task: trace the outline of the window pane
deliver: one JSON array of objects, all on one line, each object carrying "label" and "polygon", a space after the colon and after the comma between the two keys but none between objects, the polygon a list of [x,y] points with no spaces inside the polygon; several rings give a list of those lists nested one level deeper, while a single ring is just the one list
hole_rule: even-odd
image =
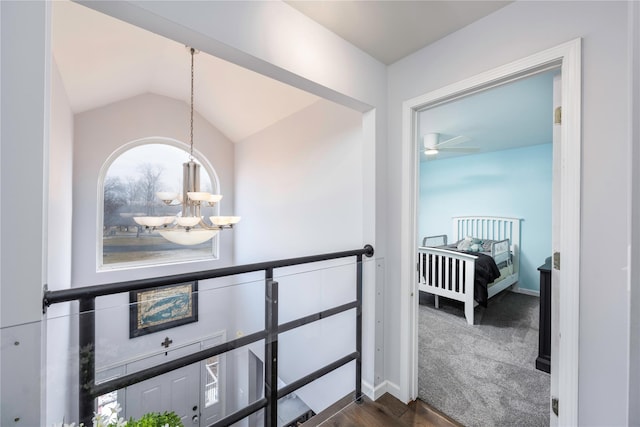
[{"label": "window pane", "polygon": [[118,403],[117,400],[117,391],[112,391],[112,392],[102,395],[97,398],[98,407],[97,408],[97,414],[104,416],[109,422],[113,422],[117,421],[118,417],[117,408]]},{"label": "window pane", "polygon": [[219,389],[218,378],[218,356],[214,356],[207,359],[205,363],[206,371],[205,396],[205,407],[208,407],[218,402],[219,398],[218,393]]},{"label": "window pane", "polygon": [[[157,197],[156,192],[164,191],[182,194],[182,164],[190,159],[186,151],[170,145],[157,143],[137,146],[123,153],[111,163],[103,180],[103,209],[102,266],[109,268],[136,265],[151,265],[192,260],[213,258],[214,239],[198,245],[188,246],[177,245],[166,240],[155,230],[145,228],[136,224],[134,216],[175,216],[181,214],[181,206],[178,201],[171,205],[167,205]],[[200,168],[200,190],[217,194],[217,189],[212,187],[212,180],[204,167]],[[205,205],[201,210],[204,217],[215,215],[214,208]]]}]

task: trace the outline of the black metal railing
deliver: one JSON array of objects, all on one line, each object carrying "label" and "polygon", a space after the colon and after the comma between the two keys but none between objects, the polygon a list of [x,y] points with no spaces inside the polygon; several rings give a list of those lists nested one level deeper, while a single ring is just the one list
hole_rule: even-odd
[{"label": "black metal railing", "polygon": [[[154,278],[52,291],[45,290],[43,297],[43,310],[53,304],[78,300],[79,307],[79,422],[91,425],[95,401],[98,396],[108,393],[233,350],[264,339],[265,343],[265,368],[264,397],[212,424],[215,427],[228,426],[264,409],[265,427],[277,427],[277,400],[291,393],[351,361],[355,361],[355,401],[361,400],[362,311],[362,256],[372,257],[375,251],[371,245],[367,245],[362,249],[237,266],[218,269]],[[265,270],[265,329],[143,370],[96,384],[95,379],[95,297],[146,289],[171,284],[224,277]],[[273,269],[356,256],[356,300],[345,304],[327,309],[280,325],[278,319],[278,282],[273,279]],[[356,347],[355,351],[281,388],[277,389],[278,367],[278,338],[279,334],[351,309],[356,309]]]}]

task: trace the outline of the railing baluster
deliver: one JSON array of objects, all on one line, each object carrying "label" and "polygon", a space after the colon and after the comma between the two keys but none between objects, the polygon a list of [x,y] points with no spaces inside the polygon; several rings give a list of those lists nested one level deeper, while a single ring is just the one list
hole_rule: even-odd
[{"label": "railing baluster", "polygon": [[358,404],[362,402],[361,390],[362,376],[362,288],[363,274],[362,255],[357,255],[356,270],[357,275],[356,280],[356,299],[357,303],[356,312],[356,346],[357,358],[355,362],[356,364],[355,393],[355,399]]},{"label": "railing baluster", "polygon": [[265,327],[267,334],[265,346],[265,396],[267,400],[267,405],[265,409],[265,427],[277,427],[278,379],[278,282],[273,280],[273,269],[266,269],[265,294]]},{"label": "railing baluster", "polygon": [[79,422],[87,426],[92,425],[92,421],[94,409],[94,397],[92,394],[93,387],[95,383],[95,297],[88,297],[79,299],[79,407]]}]

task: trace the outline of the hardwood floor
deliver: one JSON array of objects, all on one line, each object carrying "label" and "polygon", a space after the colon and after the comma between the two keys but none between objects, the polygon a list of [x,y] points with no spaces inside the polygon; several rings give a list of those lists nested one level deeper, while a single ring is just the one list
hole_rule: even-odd
[{"label": "hardwood floor", "polygon": [[358,404],[352,401],[352,396],[347,396],[301,425],[305,427],[314,427],[318,426],[329,427],[448,427],[456,426],[463,426],[423,402],[418,400],[406,405],[391,395],[387,393],[374,402],[364,396],[362,403]]}]

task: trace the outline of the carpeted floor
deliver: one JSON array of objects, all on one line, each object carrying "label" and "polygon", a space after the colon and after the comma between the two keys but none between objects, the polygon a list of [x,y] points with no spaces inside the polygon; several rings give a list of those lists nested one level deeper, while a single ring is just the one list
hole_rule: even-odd
[{"label": "carpeted floor", "polygon": [[440,309],[435,309],[433,295],[421,293],[419,311],[419,398],[466,426],[549,426],[549,397],[550,375],[534,368],[538,350],[538,332],[539,298],[506,291],[492,298],[487,308],[475,307],[475,326],[470,326],[465,321],[463,304],[440,297]]}]

